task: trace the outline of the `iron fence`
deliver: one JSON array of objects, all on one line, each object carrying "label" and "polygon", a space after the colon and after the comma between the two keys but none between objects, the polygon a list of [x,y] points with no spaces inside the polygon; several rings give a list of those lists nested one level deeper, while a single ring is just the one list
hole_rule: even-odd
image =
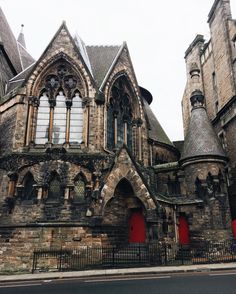
[{"label": "iron fence", "polygon": [[33,254],[33,263],[32,272],[39,271],[58,271],[81,270],[92,269],[111,268],[128,267],[177,265],[203,264],[214,263],[231,262],[236,261],[236,244],[233,242],[220,242],[216,243],[197,243],[186,246],[181,246],[177,244],[156,243],[144,244],[138,244],[123,246],[103,246],[99,247],[81,246],[75,249],[67,249],[61,248],[60,250],[52,249],[47,250],[41,249],[35,250]]}]

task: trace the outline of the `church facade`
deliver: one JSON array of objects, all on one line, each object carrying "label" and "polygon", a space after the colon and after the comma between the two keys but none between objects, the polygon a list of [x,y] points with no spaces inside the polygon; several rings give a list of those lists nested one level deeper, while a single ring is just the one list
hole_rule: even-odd
[{"label": "church facade", "polygon": [[[121,245],[126,246],[131,243],[168,242],[189,246],[195,242],[210,242],[216,240],[228,240],[232,238],[231,217],[236,218],[234,211],[235,171],[235,109],[234,100],[236,91],[235,54],[229,67],[229,60],[233,55],[236,35],[235,24],[229,16],[229,1],[216,0],[210,14],[210,27],[219,22],[228,35],[222,33],[222,38],[228,38],[225,51],[225,69],[215,60],[200,62],[210,44],[215,57],[223,48],[214,39],[213,27],[211,41],[205,44],[201,36],[197,37],[186,52],[186,60],[189,76],[183,100],[184,126],[186,130],[184,142],[171,142],[151,110],[152,96],[150,91],[138,85],[126,42],[119,46],[86,46],[79,36],[72,37],[64,21],[39,59],[35,62],[27,51],[23,31],[16,40],[1,9],[0,12],[0,154],[0,271],[27,270],[32,268],[32,254],[35,249],[74,248],[81,246]],[[212,110],[214,93],[209,90],[209,72],[214,68],[215,77],[219,75],[218,110],[213,116]],[[227,137],[227,148],[222,139],[222,133]],[[229,120],[226,124],[222,123],[224,119]]]}]

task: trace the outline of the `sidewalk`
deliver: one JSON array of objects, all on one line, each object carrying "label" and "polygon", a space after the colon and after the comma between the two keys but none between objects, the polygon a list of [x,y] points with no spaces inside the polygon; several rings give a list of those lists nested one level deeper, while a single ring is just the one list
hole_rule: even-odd
[{"label": "sidewalk", "polygon": [[224,263],[220,264],[206,264],[194,265],[172,266],[151,267],[139,268],[112,269],[90,270],[84,271],[62,272],[55,272],[39,273],[29,274],[7,275],[0,275],[0,283],[8,282],[12,282],[32,280],[49,280],[53,279],[74,278],[92,277],[120,275],[145,274],[160,274],[188,272],[212,271],[223,270],[229,270],[236,269],[236,263]]}]

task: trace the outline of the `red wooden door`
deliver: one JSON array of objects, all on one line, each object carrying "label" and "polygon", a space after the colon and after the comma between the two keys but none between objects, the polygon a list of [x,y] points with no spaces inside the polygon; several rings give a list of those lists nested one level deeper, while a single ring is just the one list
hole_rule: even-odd
[{"label": "red wooden door", "polygon": [[142,212],[133,212],[130,217],[129,222],[129,243],[144,243],[146,239],[146,233],[144,216],[143,216]]},{"label": "red wooden door", "polygon": [[185,217],[184,216],[180,216],[179,221],[179,243],[182,245],[188,245],[190,241],[189,236],[189,226]]},{"label": "red wooden door", "polygon": [[233,235],[236,240],[236,219],[232,221],[232,225]]}]

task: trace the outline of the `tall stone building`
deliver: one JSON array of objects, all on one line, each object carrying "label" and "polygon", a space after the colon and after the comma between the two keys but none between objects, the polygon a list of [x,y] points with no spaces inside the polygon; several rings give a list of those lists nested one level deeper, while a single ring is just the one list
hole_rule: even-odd
[{"label": "tall stone building", "polygon": [[232,219],[236,221],[236,127],[236,122],[235,118],[236,112],[236,21],[232,18],[229,0],[222,0],[220,1],[215,1],[208,16],[208,20],[210,31],[210,38],[207,42],[202,35],[197,35],[187,50],[185,54],[187,73],[188,77],[182,103],[183,112],[184,130],[186,136],[191,114],[191,106],[189,96],[196,89],[201,91],[205,97],[205,105],[208,117],[229,161],[225,168],[225,173],[231,207]]},{"label": "tall stone building", "polygon": [[[235,136],[233,132],[235,95],[233,65],[228,63],[233,53],[230,41],[236,26],[229,18],[229,1],[216,0],[210,14],[210,24],[222,29],[221,38],[214,39],[212,34],[211,42],[204,44],[203,37],[198,36],[191,45],[186,54],[187,67],[190,73],[183,101],[184,117],[186,133],[184,142],[171,142],[151,110],[152,94],[138,85],[126,42],[119,46],[86,46],[79,36],[72,37],[64,21],[39,59],[35,62],[27,51],[22,29],[17,41],[0,9],[0,148],[0,271],[26,270],[31,268],[33,251],[38,248],[75,248],[81,245],[119,244],[126,247],[130,243],[166,242],[187,245],[200,241],[208,242],[232,238],[228,193],[234,174]],[[214,64],[214,75],[225,90],[210,89],[209,71]],[[213,116],[213,93],[217,93],[219,111]],[[222,144],[221,134],[228,136],[227,143]],[[218,59],[211,57],[210,45]],[[205,66],[201,60],[208,50],[209,56],[204,58]],[[220,134],[220,141],[215,130]]]}]

